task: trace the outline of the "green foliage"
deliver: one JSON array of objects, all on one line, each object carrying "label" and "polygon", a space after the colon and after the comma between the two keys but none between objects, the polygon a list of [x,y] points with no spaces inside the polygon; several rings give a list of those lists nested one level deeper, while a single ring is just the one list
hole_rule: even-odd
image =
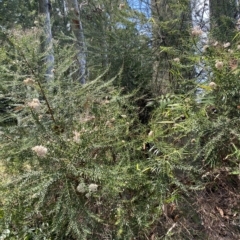
[{"label": "green foliage", "polygon": [[[218,239],[222,236],[207,213],[220,217],[219,221],[214,218],[216,225],[225,224],[229,234],[239,235],[239,230],[228,220],[239,216],[237,180],[239,173],[239,123],[239,45],[239,34],[228,44],[209,39],[209,46],[199,49],[198,38],[190,35],[189,22],[182,11],[188,9],[187,1],[179,3],[170,3],[170,12],[166,11],[172,19],[157,19],[162,31],[168,33],[165,45],[157,46],[158,56],[166,56],[163,60],[171,80],[171,92],[157,96],[148,92],[158,87],[156,82],[150,84],[154,70],[154,62],[148,34],[139,35],[138,27],[150,22],[141,14],[130,9],[126,4],[123,9],[105,2],[96,7],[92,2],[84,8],[82,16],[88,49],[88,58],[89,78],[87,84],[81,85],[73,79],[78,70],[75,58],[74,38],[63,25],[56,26],[62,19],[65,25],[68,19],[56,18],[53,22],[55,60],[54,81],[46,81],[44,74],[47,66],[41,63],[46,54],[41,52],[41,32],[39,24],[30,29],[18,28],[2,31],[3,40],[0,52],[0,75],[1,79],[0,112],[0,139],[1,179],[0,192],[0,238],[13,239],[196,239]],[[221,206],[222,195],[227,197],[235,212],[228,215],[229,209],[223,209],[225,202]],[[194,69],[202,69],[196,77]],[[210,230],[214,228],[215,236]],[[180,32],[181,25],[185,30]]]},{"label": "green foliage", "polygon": [[37,13],[37,1],[27,0],[15,0],[13,1],[1,1],[0,4],[0,11],[1,27],[8,29],[13,27],[20,26],[21,26],[25,29],[31,27],[33,24],[34,18],[36,17]]},{"label": "green foliage", "polygon": [[[138,117],[136,104],[130,104],[130,100],[135,96],[135,92],[125,96],[117,87],[126,73],[124,64],[115,67],[114,72],[111,67],[87,84],[82,86],[72,80],[71,76],[73,67],[71,58],[74,49],[67,44],[64,49],[55,54],[56,64],[54,82],[46,82],[43,76],[44,68],[39,68],[38,63],[44,55],[38,52],[40,48],[39,35],[34,30],[24,35],[19,31],[6,36],[10,45],[9,57],[16,60],[10,63],[8,68],[2,66],[1,73],[4,78],[3,85],[6,89],[5,98],[7,93],[13,107],[9,112],[17,118],[17,125],[3,127],[1,134],[1,147],[0,158],[5,160],[6,172],[12,176],[8,183],[1,186],[4,201],[2,205],[5,214],[1,218],[1,231],[7,231],[10,238],[59,239],[96,239],[103,238],[109,235],[115,238],[142,236],[147,233],[152,222],[156,221],[162,209],[155,210],[155,204],[151,207],[148,215],[143,215],[142,210],[148,206],[147,198],[159,205],[162,197],[164,184],[159,183],[153,186],[148,172],[144,172],[146,159],[146,154],[142,147],[143,140],[146,136],[145,131]],[[34,150],[36,146],[42,146],[43,155],[47,151],[46,156],[37,155]],[[85,190],[77,190],[82,183]],[[97,191],[91,190],[91,186],[97,186]]]},{"label": "green foliage", "polygon": [[102,4],[96,5],[93,3],[89,4],[85,9],[82,16],[86,37],[91,40],[87,42],[88,46],[89,66],[90,74],[93,78],[110,66],[108,74],[109,77],[114,77],[122,66],[123,70],[121,80],[116,84],[121,87],[124,87],[126,92],[130,92],[140,87],[146,88],[148,81],[151,77],[152,72],[151,61],[152,63],[151,50],[149,47],[150,37],[147,33],[140,35],[139,30],[146,24],[147,20],[145,16],[136,11],[133,11],[126,3],[121,10],[116,3],[112,3],[107,1],[103,1]]},{"label": "green foliage", "polygon": [[236,28],[235,24],[238,12],[236,1],[232,0],[228,0],[228,1],[224,0],[220,2],[216,0],[211,0],[210,3],[210,8],[211,16],[210,14],[211,22],[211,27],[212,29],[211,34],[216,38],[221,41],[231,41],[234,36],[236,32]]},{"label": "green foliage", "polygon": [[[154,174],[159,175],[161,179],[166,181],[169,188],[174,190],[171,195],[172,198],[176,192],[184,198],[177,197],[179,206],[184,212],[194,205],[186,202],[185,194],[189,194],[193,196],[189,199],[194,199],[192,191],[198,191],[200,195],[203,194],[210,198],[207,191],[213,192],[211,202],[219,193],[214,194],[215,189],[221,189],[222,193],[233,187],[235,194],[233,198],[237,200],[235,180],[232,175],[240,173],[237,169],[239,164],[239,136],[238,132],[239,126],[239,72],[238,70],[239,46],[234,43],[239,41],[239,35],[236,35],[233,42],[227,44],[218,42],[218,43],[211,39],[212,44],[208,46],[200,53],[198,57],[188,56],[190,63],[203,68],[202,75],[198,75],[198,79],[191,80],[191,88],[187,87],[183,83],[188,81],[183,77],[182,64],[181,58],[174,62],[174,71],[172,71],[179,80],[176,86],[185,87],[181,91],[176,91],[177,94],[167,94],[151,101],[150,104],[156,106],[150,123],[151,129],[149,133],[150,150],[149,165],[146,169]],[[203,211],[204,205],[204,198],[203,203],[195,208],[191,213],[195,220],[191,223],[200,220],[196,211]],[[175,234],[171,235],[171,239],[193,239],[183,231],[179,236],[176,229]],[[233,225],[229,224],[228,226],[235,235],[239,237],[239,231],[235,229]],[[220,235],[215,227],[215,232],[209,233],[213,238]],[[188,222],[188,229],[194,232],[194,227]],[[166,51],[175,51],[173,49],[163,49]],[[212,186],[209,181],[213,181]],[[189,214],[184,216],[189,218]],[[211,224],[210,221],[205,224]],[[222,171],[222,175],[218,172]],[[182,92],[185,94],[178,94]],[[219,177],[218,181],[215,179]]]},{"label": "green foliage", "polygon": [[[191,45],[191,38],[189,34],[189,29],[191,26],[190,1],[181,1],[181,3],[174,1],[152,1],[153,8],[152,9],[152,18],[153,44],[152,44],[154,60],[153,73],[153,91],[155,95],[164,94],[178,91],[179,87],[178,83],[180,77],[186,82],[193,78],[193,67],[188,60],[189,53],[191,55],[192,46]],[[181,62],[179,57],[179,56],[181,56]],[[181,65],[181,69],[178,67]]]}]

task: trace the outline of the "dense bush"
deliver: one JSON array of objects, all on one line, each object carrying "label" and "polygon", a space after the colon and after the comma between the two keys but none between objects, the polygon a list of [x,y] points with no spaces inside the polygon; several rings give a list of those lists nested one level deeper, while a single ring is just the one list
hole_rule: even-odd
[{"label": "dense bush", "polygon": [[[30,30],[1,31],[5,40],[0,52],[1,102],[0,137],[1,181],[0,210],[0,239],[202,239],[239,238],[239,192],[239,70],[238,61],[239,55],[238,32],[230,43],[221,43],[209,38],[209,44],[202,47],[199,43],[199,37],[202,33],[201,28],[185,29],[188,35],[183,37],[185,46],[162,46],[155,49],[165,56],[164,63],[168,68],[163,70],[171,75],[170,86],[171,90],[168,94],[157,96],[158,90],[151,79],[154,60],[149,35],[138,35],[137,29],[139,22],[149,24],[141,14],[135,15],[141,20],[135,25],[131,19],[133,12],[126,7],[126,12],[119,8],[111,29],[106,36],[100,37],[96,35],[98,27],[109,18],[93,18],[86,33],[91,36],[90,27],[94,25],[93,45],[89,44],[89,66],[90,72],[87,84],[81,85],[75,80],[77,69],[73,36],[58,34],[59,42],[55,41],[55,59],[54,80],[48,82],[45,76],[44,53],[40,52],[40,40],[41,31],[36,26]],[[105,52],[101,44],[105,41],[109,44],[109,59],[103,59]],[[165,27],[174,25],[174,20],[161,23]],[[100,60],[108,60],[110,64],[106,64]],[[91,4],[84,14],[91,10]],[[156,88],[154,94],[149,90]],[[101,46],[96,45],[99,40]]]}]

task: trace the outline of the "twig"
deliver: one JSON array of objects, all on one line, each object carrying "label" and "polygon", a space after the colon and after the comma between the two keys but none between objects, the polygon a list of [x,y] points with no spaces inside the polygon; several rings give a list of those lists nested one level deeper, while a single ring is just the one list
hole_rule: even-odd
[{"label": "twig", "polygon": [[[37,80],[38,85],[45,101],[46,101],[47,107],[50,113],[51,117],[54,122],[55,124],[56,122],[56,121],[54,117],[53,112],[51,108],[45,93],[41,84],[39,80],[36,78]],[[27,65],[30,70],[35,77],[36,77],[36,75],[34,70],[31,67],[31,66],[25,56],[21,50],[22,49],[18,49],[20,53]]]}]

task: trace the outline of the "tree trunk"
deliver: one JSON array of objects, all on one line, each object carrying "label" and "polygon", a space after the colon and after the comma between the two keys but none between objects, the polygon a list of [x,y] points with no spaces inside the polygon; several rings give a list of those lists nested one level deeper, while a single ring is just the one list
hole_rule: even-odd
[{"label": "tree trunk", "polygon": [[71,26],[74,34],[77,39],[76,47],[77,49],[77,53],[76,57],[79,65],[79,79],[81,84],[85,84],[87,79],[87,67],[86,50],[86,46],[83,28],[80,15],[81,8],[81,4],[80,7],[77,0],[68,0],[68,8],[71,20]]},{"label": "tree trunk", "polygon": [[46,54],[44,61],[44,63],[46,66],[46,79],[47,81],[52,80],[54,76],[53,71],[54,63],[53,44],[52,40],[51,23],[50,18],[51,4],[49,0],[39,0],[39,8],[40,20],[41,20],[43,24],[43,28],[42,45],[42,52]]},{"label": "tree trunk", "polygon": [[[179,57],[174,50],[183,50],[182,38],[185,34],[185,37],[189,35],[187,31],[191,19],[190,6],[190,1],[186,0],[178,3],[174,0],[151,0],[153,29],[153,43],[154,57],[155,59],[153,67],[153,83],[155,94],[165,94],[174,91],[173,77],[171,73],[171,61],[175,58]],[[172,49],[171,51],[170,46]]]}]

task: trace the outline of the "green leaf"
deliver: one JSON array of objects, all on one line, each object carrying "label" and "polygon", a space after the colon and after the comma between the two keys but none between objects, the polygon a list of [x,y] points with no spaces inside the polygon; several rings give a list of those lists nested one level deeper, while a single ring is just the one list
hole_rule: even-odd
[{"label": "green leaf", "polygon": [[168,124],[176,123],[173,121],[161,121],[156,123],[165,124],[167,123]]}]

